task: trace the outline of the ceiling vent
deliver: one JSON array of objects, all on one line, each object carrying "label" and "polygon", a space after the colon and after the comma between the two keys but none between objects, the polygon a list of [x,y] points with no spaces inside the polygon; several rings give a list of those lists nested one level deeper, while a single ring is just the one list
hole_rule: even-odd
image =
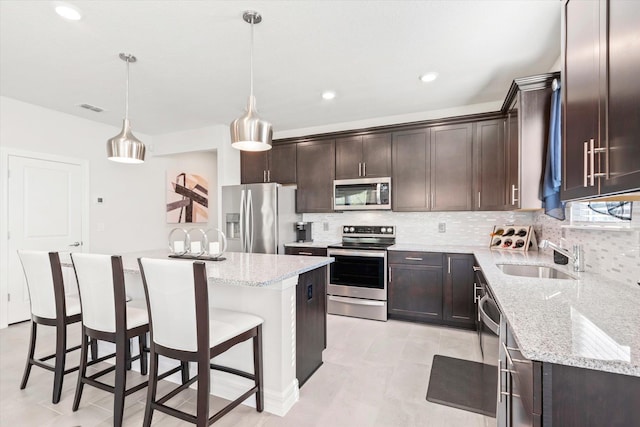
[{"label": "ceiling vent", "polygon": [[84,103],[86,104],[80,104],[79,107],[99,113],[104,111],[104,109],[100,107]]}]

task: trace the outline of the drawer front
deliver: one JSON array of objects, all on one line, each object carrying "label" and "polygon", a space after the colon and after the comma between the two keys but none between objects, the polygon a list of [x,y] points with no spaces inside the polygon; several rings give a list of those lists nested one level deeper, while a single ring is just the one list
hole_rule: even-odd
[{"label": "drawer front", "polygon": [[410,251],[388,251],[388,264],[399,264],[420,265],[437,266],[441,267],[443,264],[443,254],[441,253]]},{"label": "drawer front", "polygon": [[285,247],[285,255],[295,255],[316,256],[327,256],[327,249],[318,247]]}]

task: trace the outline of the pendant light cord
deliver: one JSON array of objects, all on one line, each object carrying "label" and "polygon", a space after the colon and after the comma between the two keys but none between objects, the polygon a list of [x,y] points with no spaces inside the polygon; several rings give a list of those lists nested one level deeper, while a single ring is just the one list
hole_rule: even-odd
[{"label": "pendant light cord", "polygon": [[128,120],[129,104],[129,68],[130,60],[128,57],[126,60],[126,85],[125,106],[125,120]]},{"label": "pendant light cord", "polygon": [[253,97],[253,51],[254,45],[253,47],[254,41],[254,22],[255,18],[253,15],[251,18],[251,34],[250,55],[250,95],[252,99]]}]

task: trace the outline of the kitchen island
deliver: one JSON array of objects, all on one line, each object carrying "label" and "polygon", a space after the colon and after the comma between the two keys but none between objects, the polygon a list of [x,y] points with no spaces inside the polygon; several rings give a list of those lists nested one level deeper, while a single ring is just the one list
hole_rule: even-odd
[{"label": "kitchen island", "polygon": [[[332,262],[332,258],[320,257],[235,253],[224,253],[225,261],[206,261],[209,290],[210,306],[255,314],[263,318],[264,410],[280,416],[284,416],[299,398],[299,384],[296,371],[302,349],[297,349],[297,328],[304,328],[306,336],[312,330],[316,336],[306,338],[305,347],[309,346],[309,339],[313,338],[315,351],[311,358],[306,354],[303,362],[308,365],[310,359],[316,363],[308,374],[309,377],[322,362],[322,351],[326,344],[326,335],[322,332],[327,312],[317,310],[325,308],[326,288],[326,266]],[[145,306],[144,290],[137,261],[138,257],[159,258],[167,259],[167,250],[153,250],[122,255],[127,295],[132,299],[128,304]],[[212,372],[211,394],[233,400],[247,389],[250,381],[222,372]],[[251,341],[239,344],[215,359],[215,363],[251,372],[253,368]],[[316,312],[299,317],[299,311],[308,310],[307,303],[312,304]],[[175,366],[170,362],[161,360],[160,372]],[[297,295],[298,283],[304,281],[304,299]],[[253,406],[255,402],[251,396],[245,403]],[[190,260],[175,259],[175,262],[194,262]],[[301,321],[314,323],[300,325]],[[71,267],[68,261],[62,264]]]}]

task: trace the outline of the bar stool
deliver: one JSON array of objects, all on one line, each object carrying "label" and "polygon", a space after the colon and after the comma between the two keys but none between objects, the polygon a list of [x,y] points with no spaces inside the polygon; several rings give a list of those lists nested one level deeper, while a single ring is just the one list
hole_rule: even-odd
[{"label": "bar stool", "polygon": [[[54,372],[54,379],[52,403],[57,404],[60,400],[64,375],[78,370],[78,366],[65,370],[66,354],[80,348],[79,345],[67,349],[67,325],[81,321],[81,307],[78,297],[65,295],[63,278],[59,256],[57,252],[17,250],[24,271],[30,298],[31,320],[31,336],[27,360],[20,388],[25,389],[33,365],[49,370]],[[55,353],[39,358],[34,358],[37,334],[37,328],[38,324],[56,327],[56,346]],[[55,358],[54,366],[43,362]]]},{"label": "bar stool", "polygon": [[[264,407],[262,353],[262,318],[253,315],[234,311],[210,308],[205,263],[141,258],[139,263],[146,295],[150,322],[150,381],[143,426],[150,427],[154,409],[202,427],[212,424],[255,393],[257,411],[262,412]],[[209,418],[210,369],[218,370],[253,380],[254,386]],[[197,375],[159,399],[156,398],[158,379],[158,355],[182,361],[195,362],[197,366]],[[237,344],[253,338],[253,374],[232,368],[212,364],[211,359],[221,354]],[[195,416],[165,405],[167,401],[197,381],[197,407]]]},{"label": "bar stool", "polygon": [[[122,426],[125,396],[135,392],[147,386],[147,381],[126,389],[126,369],[131,360],[140,360],[140,370],[142,375],[147,375],[147,360],[144,351],[146,347],[146,334],[149,330],[147,310],[129,306],[126,302],[124,275],[121,256],[75,253],[71,255],[80,293],[80,300],[83,314],[82,323],[81,359],[77,385],[72,410],[77,411],[81,399],[84,383],[114,393],[114,426]],[[90,376],[86,376],[88,342],[89,338],[115,343],[115,353],[96,359],[96,362],[115,357],[115,364]],[[130,358],[129,340],[136,337],[139,339],[140,353]],[[115,385],[111,386],[96,379],[100,377],[115,370]]]}]

